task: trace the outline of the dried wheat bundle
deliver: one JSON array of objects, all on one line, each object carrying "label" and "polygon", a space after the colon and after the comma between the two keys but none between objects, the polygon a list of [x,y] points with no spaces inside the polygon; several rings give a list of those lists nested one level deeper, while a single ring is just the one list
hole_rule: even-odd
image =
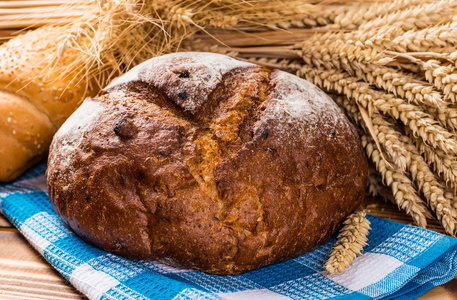
[{"label": "dried wheat bundle", "polygon": [[[303,16],[319,12],[318,6],[306,0],[291,0],[286,7],[281,0],[270,1],[262,0],[239,1],[231,0],[192,1],[188,0],[124,0],[120,1],[106,0],[86,0],[87,2],[70,2],[62,9],[71,15],[67,17],[63,15],[59,16],[59,27],[55,22],[49,27],[58,27],[65,32],[60,37],[53,55],[55,61],[41,73],[60,74],[57,80],[67,77],[75,78],[74,82],[84,81],[87,85],[97,81],[97,86],[103,86],[112,78],[149,58],[181,49],[181,41],[197,32],[203,32],[217,41],[217,36],[208,32],[205,28],[221,29],[260,28],[272,28],[287,27],[286,23],[292,23],[298,26],[304,26]],[[72,64],[59,64],[60,60],[65,57],[70,48],[72,51]],[[35,16],[28,16],[22,12],[23,16],[40,24],[47,23]],[[21,8],[16,8],[19,17]],[[0,24],[0,28],[6,27]],[[17,26],[22,24],[18,21]]]}]

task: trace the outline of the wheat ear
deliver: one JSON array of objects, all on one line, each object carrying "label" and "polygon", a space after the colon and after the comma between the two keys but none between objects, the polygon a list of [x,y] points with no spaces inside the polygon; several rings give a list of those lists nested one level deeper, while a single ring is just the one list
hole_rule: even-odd
[{"label": "wheat ear", "polygon": [[358,78],[351,77],[348,73],[340,70],[325,70],[318,68],[314,68],[304,65],[296,72],[301,76],[321,87],[327,90],[345,94],[349,98],[353,99],[363,107],[370,113],[373,111],[379,111],[401,121],[410,128],[414,135],[419,136],[429,145],[437,149],[440,149],[447,154],[453,154],[457,153],[457,141],[454,134],[441,126],[437,122],[433,117],[425,112],[422,107],[408,103],[405,99],[398,98],[391,94],[372,89],[367,83],[358,81]]},{"label": "wheat ear", "polygon": [[445,1],[434,2],[436,1],[431,2],[423,1],[423,4],[406,6],[404,9],[390,13],[375,19],[364,23],[358,28],[361,30],[369,30],[372,28],[377,28],[385,26],[392,27],[398,27],[404,30],[422,29],[427,28],[441,22],[451,21],[454,16],[457,5],[456,1],[443,0]]},{"label": "wheat ear", "polygon": [[[444,186],[439,183],[439,178],[434,174],[425,160],[418,151],[415,145],[411,143],[410,139],[398,132],[396,133],[392,133],[394,130],[392,124],[386,121],[381,116],[377,116],[371,119],[376,131],[387,131],[396,136],[397,140],[391,140],[394,144],[389,152],[395,152],[399,149],[403,150],[394,156],[400,156],[405,152],[407,152],[406,169],[411,175],[412,180],[417,184],[418,190],[422,192],[427,201],[428,205],[435,214],[442,225],[448,234],[454,235],[455,225],[457,221],[455,211],[450,201],[445,196]],[[386,148],[386,144],[380,141],[382,145]]]},{"label": "wheat ear", "polygon": [[448,154],[440,149],[435,149],[429,145],[423,142],[422,139],[418,138],[411,132],[408,129],[407,132],[419,151],[424,157],[428,164],[432,166],[437,173],[442,176],[447,185],[457,190],[457,156],[452,154]]},{"label": "wheat ear", "polygon": [[348,37],[342,33],[325,35],[305,41],[301,47],[297,50],[299,54],[308,65],[313,65],[318,68],[324,68],[328,70],[337,69],[343,69],[354,76],[389,92],[408,101],[417,105],[427,105],[433,107],[441,108],[446,105],[439,92],[426,82],[420,82],[415,78],[403,72],[397,70],[385,65],[392,62],[393,58],[386,56],[383,51],[378,51],[372,47],[364,44],[359,41],[355,43],[348,40]]},{"label": "wheat ear", "polygon": [[[426,199],[429,206],[445,229],[448,234],[453,235],[455,230],[456,216],[455,211],[451,203],[445,196],[444,186],[439,183],[439,178],[434,174],[425,160],[420,154],[415,145],[411,143],[410,139],[395,129],[395,125],[387,121],[379,114],[373,112],[371,116],[371,121],[373,124],[373,130],[380,144],[397,167],[404,172],[407,171],[411,174],[412,181],[416,183],[418,190],[422,192]],[[356,105],[338,97],[335,101],[338,101],[359,125],[364,124]]]},{"label": "wheat ear", "polygon": [[428,213],[428,209],[418,194],[416,188],[413,183],[404,172],[403,172],[391,162],[387,162],[382,157],[371,136],[365,135],[361,137],[362,144],[366,150],[367,155],[373,162],[375,164],[378,171],[382,176],[385,184],[391,188],[399,209],[404,211],[413,218],[414,222],[419,226],[425,228],[427,224],[426,217]]},{"label": "wheat ear", "polygon": [[368,237],[368,233],[371,228],[370,226],[370,222],[366,217],[366,213],[363,211],[352,213],[344,222],[344,225],[339,234],[336,242],[330,253],[328,260],[324,265],[324,267],[330,275],[343,272],[352,262],[357,256],[361,255],[363,248],[367,245]]},{"label": "wheat ear", "polygon": [[383,184],[382,177],[377,171],[375,167],[370,164],[369,166],[368,179],[368,184],[367,191],[368,195],[372,196],[373,197],[380,197],[386,201],[387,201],[395,205],[397,204],[391,190]]},{"label": "wheat ear", "polygon": [[455,49],[457,42],[456,36],[457,32],[456,26],[457,22],[453,21],[444,24],[441,22],[437,25],[432,26],[421,30],[410,30],[389,40],[387,38],[384,45],[386,49],[391,49],[400,52],[451,52],[455,50],[448,51],[451,49]]},{"label": "wheat ear", "polygon": [[[366,150],[367,156],[371,159],[382,178],[383,182],[392,189],[394,199],[399,208],[411,216],[416,224],[421,227],[426,227],[427,223],[426,219],[431,216],[428,208],[418,194],[417,189],[412,181],[402,169],[382,155],[376,144],[371,136],[361,133],[362,144]],[[337,97],[335,99],[339,105],[343,108],[351,119],[362,127],[363,121],[356,105],[343,97]]]},{"label": "wheat ear", "polygon": [[367,22],[371,20],[375,20],[389,14],[398,12],[413,5],[423,4],[424,0],[397,0],[393,1],[389,1],[378,5],[356,6],[352,6],[344,12],[340,12],[334,19],[333,23],[335,23],[330,27],[333,29],[356,29],[362,24]]}]

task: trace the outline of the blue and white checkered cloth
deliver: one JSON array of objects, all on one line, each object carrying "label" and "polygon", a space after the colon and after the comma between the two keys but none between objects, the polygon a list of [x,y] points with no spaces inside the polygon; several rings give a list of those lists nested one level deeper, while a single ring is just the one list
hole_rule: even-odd
[{"label": "blue and white checkered cloth", "polygon": [[363,256],[357,258],[354,262],[344,273],[328,277],[322,267],[335,240],[334,238],[317,249],[298,258],[235,276],[222,276],[210,275],[200,272],[173,268],[153,261],[135,261],[116,256],[88,245],[74,234],[53,211],[46,190],[45,169],[47,164],[43,163],[31,170],[14,183],[0,185],[0,210],[22,233],[35,248],[67,279],[78,289],[91,299],[381,299],[414,299],[433,287],[451,280],[457,274],[457,239],[426,230],[401,224],[370,216],[372,229],[369,235],[369,243]]}]

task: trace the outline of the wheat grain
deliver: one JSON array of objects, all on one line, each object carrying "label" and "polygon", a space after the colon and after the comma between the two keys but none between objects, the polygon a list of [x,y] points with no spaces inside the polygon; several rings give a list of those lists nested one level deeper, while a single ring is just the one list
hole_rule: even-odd
[{"label": "wheat grain", "polygon": [[367,193],[373,197],[377,197],[379,196],[384,199],[384,200],[396,205],[396,202],[391,190],[383,184],[382,180],[382,176],[378,173],[375,167],[370,164],[369,166],[368,173],[368,182]]},{"label": "wheat grain", "polygon": [[420,64],[422,70],[423,70],[426,80],[433,84],[436,88],[442,91],[445,99],[451,101],[449,102],[455,103],[457,98],[456,95],[457,89],[453,88],[457,82],[457,73],[455,73],[455,69],[454,64],[448,62],[443,64],[437,60],[429,60]]},{"label": "wheat grain", "polygon": [[456,105],[452,104],[449,104],[448,106],[442,109],[440,109],[429,107],[424,107],[425,111],[435,119],[442,127],[446,128],[451,132],[455,134],[457,127],[457,109]]},{"label": "wheat grain", "polygon": [[363,146],[364,146],[368,157],[373,161],[378,171],[382,176],[383,180],[387,186],[391,187],[395,200],[400,210],[404,211],[411,216],[416,224],[421,227],[425,228],[427,224],[426,217],[428,209],[418,194],[416,188],[411,180],[398,168],[394,164],[387,162],[382,158],[371,137],[364,134],[361,138]]},{"label": "wheat grain", "polygon": [[424,0],[415,0],[411,1],[407,0],[396,0],[389,2],[383,3],[379,5],[364,5],[352,6],[346,9],[344,12],[340,10],[340,11],[334,19],[332,29],[357,29],[361,24],[365,23],[370,20],[376,19],[383,16],[400,11],[411,6],[421,4],[425,2]]},{"label": "wheat grain", "polygon": [[457,209],[457,195],[455,189],[451,188],[446,186],[444,181],[441,183],[444,187],[445,185],[445,190],[444,197],[450,202],[452,207],[455,209]]},{"label": "wheat grain", "polygon": [[[403,172],[408,171],[411,175],[412,181],[416,183],[419,191],[423,193],[430,207],[442,224],[448,234],[453,235],[455,228],[455,211],[451,203],[444,195],[444,186],[439,183],[438,179],[429,167],[414,145],[410,141],[408,137],[403,135],[395,129],[395,125],[385,120],[381,115],[374,113],[372,116],[373,128],[378,140],[390,158],[393,159],[394,164]],[[344,107],[347,112],[357,124],[364,124],[362,120],[355,104],[340,98],[336,98],[340,105]],[[426,215],[426,210],[423,214]],[[403,204],[399,203],[399,206]]]},{"label": "wheat grain", "polygon": [[383,147],[384,150],[394,163],[398,167],[404,172],[410,168],[412,157],[412,153],[405,148],[401,142],[402,134],[396,130],[392,124],[384,120],[382,116],[373,112],[371,119],[376,136],[379,142]]},{"label": "wheat grain", "polygon": [[457,188],[457,156],[449,154],[447,154],[443,151],[439,149],[435,149],[426,144],[420,139],[416,137],[411,133],[407,131],[419,151],[425,158],[428,164],[431,165],[436,172],[443,177],[447,185],[451,186],[453,188]]},{"label": "wheat grain", "polygon": [[454,16],[457,5],[456,1],[444,1],[434,2],[417,5],[406,6],[405,8],[364,23],[359,28],[359,30],[369,30],[372,28],[377,28],[385,26],[392,27],[396,27],[406,31],[408,30],[428,28],[438,23],[447,22],[451,21]]},{"label": "wheat grain", "polygon": [[362,254],[363,247],[367,245],[368,235],[370,229],[370,221],[366,218],[366,214],[363,210],[359,212],[356,212],[347,217],[343,224],[344,224],[343,228],[341,229],[336,242],[330,253],[327,261],[324,265],[324,267],[330,275],[342,272],[347,268],[356,257]]},{"label": "wheat grain", "polygon": [[[431,216],[430,212],[419,196],[413,182],[407,176],[402,169],[395,164],[388,161],[382,156],[380,151],[374,144],[372,137],[362,134],[362,142],[369,158],[371,158],[382,177],[384,183],[392,189],[394,199],[393,203],[397,204],[399,208],[411,216],[417,225],[425,228],[427,223],[426,219]],[[363,121],[356,105],[344,97],[334,98],[340,106],[344,108],[346,112],[356,124],[362,125]],[[382,121],[377,120],[378,129],[380,124],[385,126],[387,124]],[[401,149],[400,157],[404,151],[403,147],[397,145],[396,149]],[[410,157],[408,162],[411,162],[411,153],[407,153]],[[401,134],[395,133],[394,135],[398,137]],[[385,198],[389,199],[386,195]],[[447,228],[450,230],[453,228]]]},{"label": "wheat grain", "polygon": [[330,91],[337,91],[356,101],[366,109],[369,113],[379,111],[401,121],[411,129],[415,136],[419,136],[429,145],[442,150],[446,153],[457,154],[457,141],[454,135],[443,127],[419,106],[407,103],[404,99],[394,97],[394,95],[372,89],[367,83],[362,82],[343,71],[337,70],[325,70],[306,66],[302,66],[297,72],[298,75],[303,77],[321,87]]},{"label": "wheat grain", "polygon": [[361,43],[357,43],[343,42],[347,40],[342,33],[337,34],[329,34],[324,38],[312,39],[306,40],[298,51],[305,62],[309,65],[313,65],[319,68],[324,67],[329,70],[334,69],[343,69],[360,79],[362,79],[381,88],[418,105],[424,104],[432,107],[443,108],[445,103],[439,92],[434,90],[433,86],[428,85],[424,82],[419,82],[414,78],[395,69],[385,66],[385,64],[392,62],[391,58],[385,56],[383,52],[378,51]]}]

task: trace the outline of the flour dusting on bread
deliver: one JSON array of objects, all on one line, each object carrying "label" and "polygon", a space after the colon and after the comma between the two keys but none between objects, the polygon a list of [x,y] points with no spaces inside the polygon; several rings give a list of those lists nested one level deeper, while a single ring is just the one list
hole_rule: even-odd
[{"label": "flour dusting on bread", "polygon": [[[63,124],[55,135],[54,140],[58,140],[59,144],[56,150],[59,154],[58,156],[49,156],[52,158],[58,157],[60,159],[65,161],[60,162],[64,164],[66,160],[70,161],[74,153],[83,140],[84,133],[90,130],[94,125],[94,120],[106,110],[103,105],[88,98],[83,103]],[[55,163],[51,159],[50,164]],[[66,166],[70,166],[69,162]]]},{"label": "flour dusting on bread", "polygon": [[[274,104],[268,108],[265,112],[270,118],[278,120],[282,123],[287,124],[294,124],[297,129],[308,131],[321,131],[325,128],[328,129],[343,128],[348,131],[350,126],[344,114],[341,110],[331,98],[311,83],[303,79],[288,73],[282,71],[274,70],[270,76],[271,80],[270,84],[275,87],[270,97]],[[282,134],[289,135],[289,132],[285,126]]]},{"label": "flour dusting on bread", "polygon": [[156,87],[167,95],[176,104],[191,114],[198,112],[199,107],[205,102],[211,93],[222,80],[225,75],[238,68],[259,68],[256,65],[219,54],[209,53],[197,53],[190,52],[186,53],[177,53],[154,58],[134,68],[125,75],[114,80],[106,89],[111,90],[122,87],[126,83],[137,81],[146,82]]}]

